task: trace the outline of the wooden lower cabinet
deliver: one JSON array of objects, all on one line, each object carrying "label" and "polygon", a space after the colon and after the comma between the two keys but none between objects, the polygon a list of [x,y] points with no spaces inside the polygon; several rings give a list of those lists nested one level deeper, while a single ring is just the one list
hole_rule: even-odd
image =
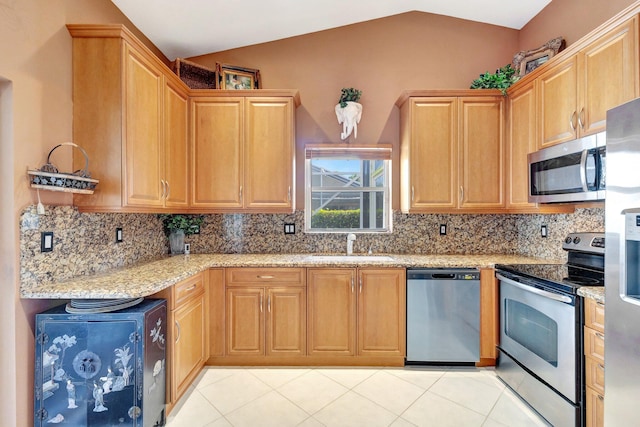
[{"label": "wooden lower cabinet", "polygon": [[400,268],[334,268],[308,268],[307,273],[308,299],[308,352],[310,357],[318,357],[330,364],[345,363],[344,358],[337,363],[336,356],[358,356],[359,361],[366,363],[368,355],[373,358],[386,357],[389,365],[403,365],[406,348],[406,297],[405,270]]},{"label": "wooden lower cabinet", "polygon": [[303,269],[243,268],[245,269],[228,269],[226,275],[226,356],[301,356],[306,354],[306,294]]},{"label": "wooden lower cabinet", "polygon": [[604,304],[590,298],[585,298],[584,310],[585,312],[584,341],[586,406],[586,427],[600,427],[604,425],[604,327]]},{"label": "wooden lower cabinet", "polygon": [[207,309],[208,299],[208,291],[207,286],[208,276],[204,273],[199,273],[172,286],[154,295],[153,298],[163,298],[167,300],[168,310],[168,325],[172,325],[167,332],[167,386],[166,401],[168,414],[184,393],[203,367],[208,357],[208,313]]}]

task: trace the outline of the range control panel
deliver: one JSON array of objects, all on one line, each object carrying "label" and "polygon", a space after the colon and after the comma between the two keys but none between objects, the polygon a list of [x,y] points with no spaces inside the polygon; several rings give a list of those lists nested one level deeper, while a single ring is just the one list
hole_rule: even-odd
[{"label": "range control panel", "polygon": [[570,251],[579,251],[593,253],[604,254],[605,246],[605,237],[604,233],[570,233],[565,239],[563,243],[563,249]]}]

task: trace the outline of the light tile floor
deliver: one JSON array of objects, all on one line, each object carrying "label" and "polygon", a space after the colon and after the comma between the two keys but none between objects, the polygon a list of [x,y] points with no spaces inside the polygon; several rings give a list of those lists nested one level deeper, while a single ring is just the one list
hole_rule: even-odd
[{"label": "light tile floor", "polygon": [[299,426],[303,427],[338,426],[370,427],[383,426],[403,427],[416,426],[459,427],[547,426],[547,424],[500,382],[492,368],[437,368],[417,367],[395,368],[236,368],[206,367],[175,408],[166,422],[168,427],[278,427]]}]

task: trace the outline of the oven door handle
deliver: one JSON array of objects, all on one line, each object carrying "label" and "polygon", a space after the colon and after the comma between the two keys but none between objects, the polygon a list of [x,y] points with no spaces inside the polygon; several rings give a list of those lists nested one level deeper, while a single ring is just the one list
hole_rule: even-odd
[{"label": "oven door handle", "polygon": [[530,286],[522,284],[511,279],[505,277],[498,273],[497,272],[496,277],[500,280],[526,291],[557,301],[571,304],[573,302],[572,298],[543,290]]}]

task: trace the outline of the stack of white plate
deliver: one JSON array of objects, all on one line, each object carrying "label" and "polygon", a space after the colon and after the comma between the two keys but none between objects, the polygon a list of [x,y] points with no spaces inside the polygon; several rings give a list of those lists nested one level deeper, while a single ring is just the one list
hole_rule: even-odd
[{"label": "stack of white plate", "polygon": [[127,299],[72,299],[66,306],[66,311],[73,314],[94,313],[105,313],[119,310],[134,306],[143,301],[143,298],[129,298]]}]

